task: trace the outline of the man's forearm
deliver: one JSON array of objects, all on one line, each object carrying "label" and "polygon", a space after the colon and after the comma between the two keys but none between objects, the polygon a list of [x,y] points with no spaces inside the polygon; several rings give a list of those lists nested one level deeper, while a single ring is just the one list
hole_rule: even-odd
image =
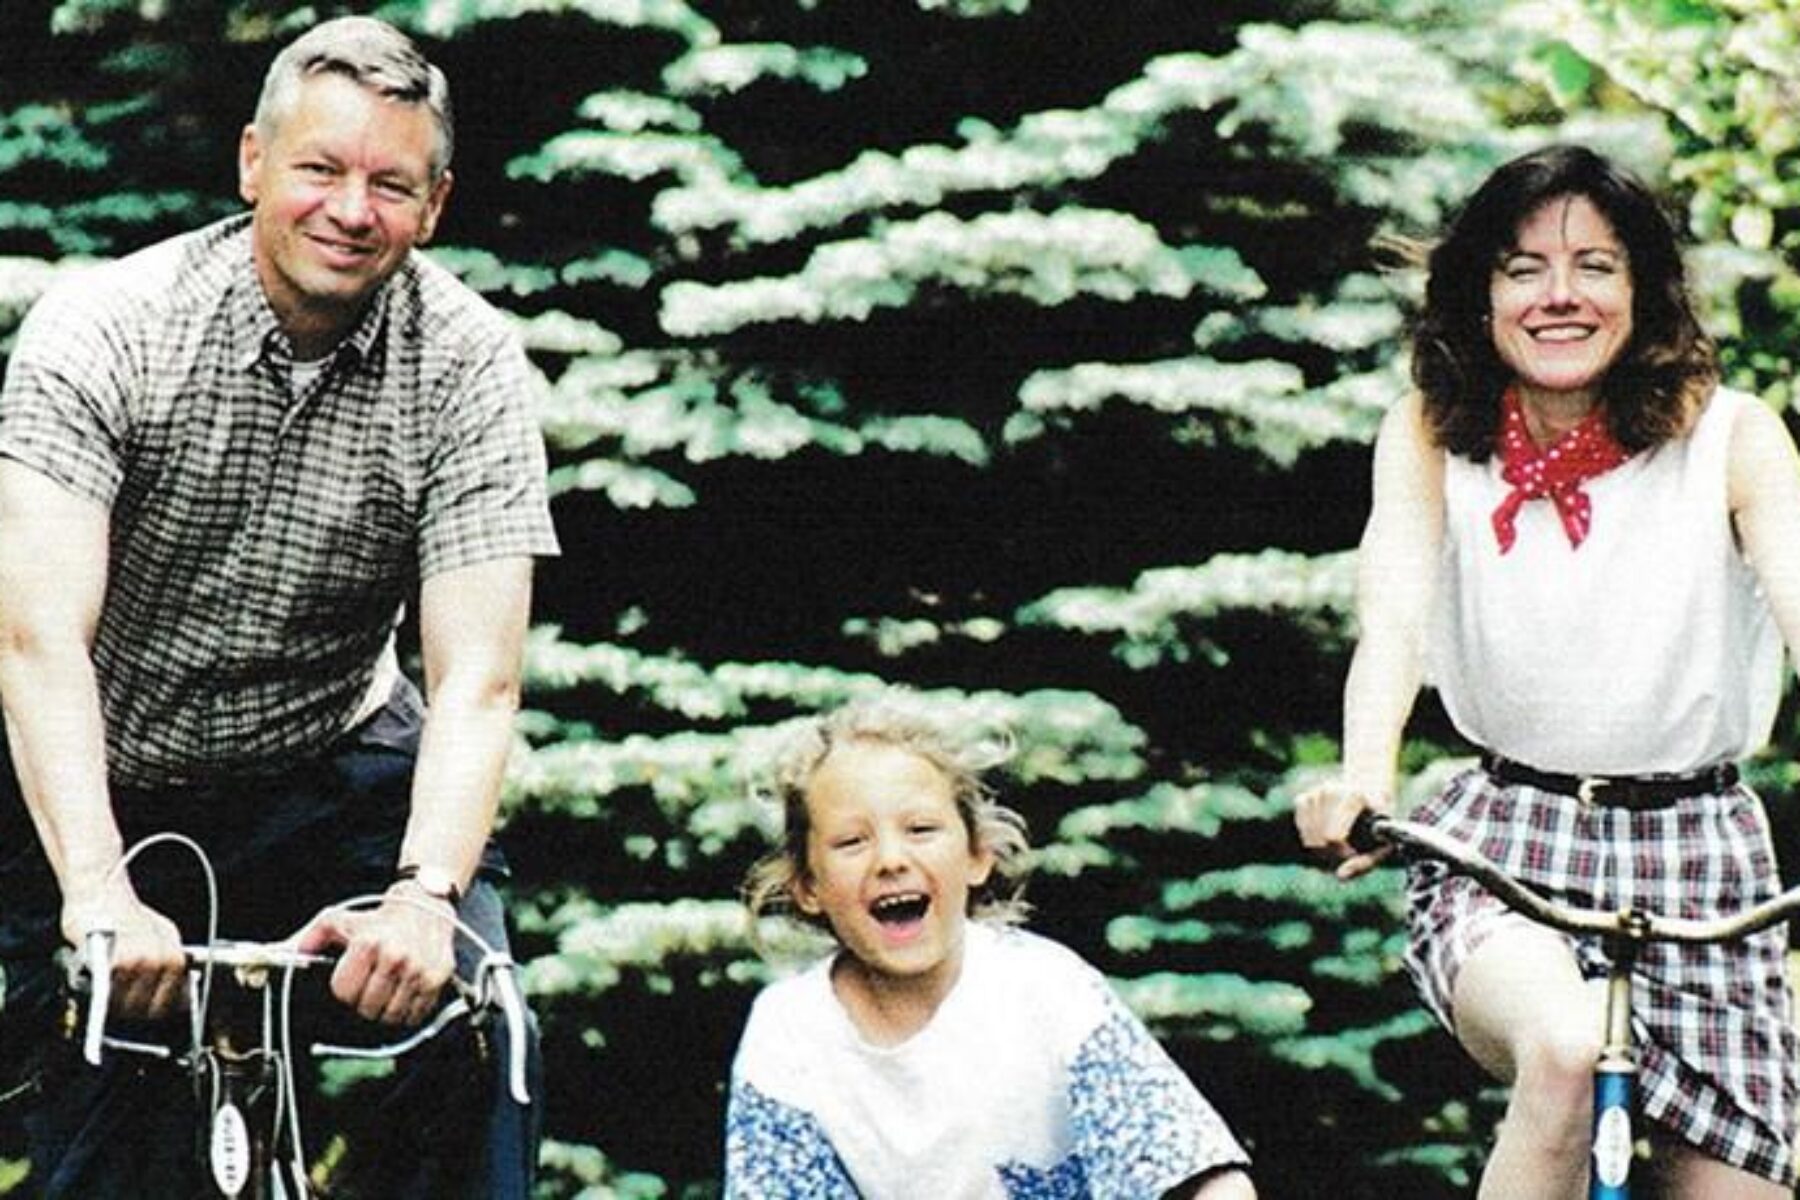
[{"label": "man's forearm", "polygon": [[425,723],[413,787],[411,810],[400,854],[400,863],[447,870],[464,889],[475,873],[497,814],[499,795],[512,743],[513,722],[517,709],[516,692],[503,688],[469,694],[450,693],[433,700]]},{"label": "man's forearm", "polygon": [[15,639],[10,650],[0,654],[0,698],[4,698],[8,745],[24,799],[67,904],[76,905],[92,899],[104,889],[123,852],[121,835],[111,805],[106,775],[103,727],[93,669],[84,649],[22,646]]},{"label": "man's forearm", "polygon": [[121,840],[108,792],[104,726],[92,648],[107,583],[108,515],[102,507],[70,492],[43,474],[7,459],[0,459],[0,700],[4,705],[8,739],[20,786],[67,905],[97,896],[121,854]]},{"label": "man's forearm", "polygon": [[495,819],[520,699],[523,648],[529,609],[531,562],[524,558],[489,561],[427,578],[421,588],[420,627],[428,708],[412,794],[412,808],[403,842],[401,863],[449,871],[461,887],[471,881]]}]

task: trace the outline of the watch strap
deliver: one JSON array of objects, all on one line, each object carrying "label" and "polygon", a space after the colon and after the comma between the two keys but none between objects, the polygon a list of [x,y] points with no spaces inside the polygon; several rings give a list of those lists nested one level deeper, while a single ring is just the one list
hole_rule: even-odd
[{"label": "watch strap", "polygon": [[427,867],[417,864],[402,864],[395,870],[393,883],[411,882],[433,898],[445,900],[453,907],[459,907],[463,896],[461,888],[450,873],[441,869]]}]

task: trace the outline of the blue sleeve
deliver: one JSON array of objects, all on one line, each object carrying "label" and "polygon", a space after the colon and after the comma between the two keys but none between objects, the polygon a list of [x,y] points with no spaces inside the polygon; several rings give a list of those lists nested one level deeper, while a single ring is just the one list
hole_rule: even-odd
[{"label": "blue sleeve", "polygon": [[1135,1016],[1113,997],[1107,1019],[1088,1036],[1072,1065],[1068,1082],[1075,1151],[1083,1164],[1091,1193],[1097,1199],[1156,1196],[1210,1169],[1248,1163],[1248,1157],[1222,1119]]},{"label": "blue sleeve", "polygon": [[855,1200],[857,1193],[821,1126],[809,1113],[774,1100],[740,1080],[732,1081],[727,1116],[724,1200],[783,1200],[797,1196],[827,1200]]}]

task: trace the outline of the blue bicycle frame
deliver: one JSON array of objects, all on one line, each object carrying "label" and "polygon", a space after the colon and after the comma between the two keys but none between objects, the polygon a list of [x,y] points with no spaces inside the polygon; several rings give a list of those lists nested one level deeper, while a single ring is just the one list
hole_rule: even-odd
[{"label": "blue bicycle frame", "polygon": [[1640,913],[1627,912],[1619,916],[1628,929],[1607,941],[1610,964],[1607,993],[1605,1039],[1595,1067],[1590,1173],[1590,1200],[1629,1200],[1631,1175],[1636,1142],[1634,1118],[1637,1065],[1630,1018],[1631,978],[1639,946],[1648,935],[1648,922]]}]

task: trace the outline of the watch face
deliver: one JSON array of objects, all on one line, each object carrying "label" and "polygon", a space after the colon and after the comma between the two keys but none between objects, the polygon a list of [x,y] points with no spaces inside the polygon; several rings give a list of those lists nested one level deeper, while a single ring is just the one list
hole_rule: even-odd
[{"label": "watch face", "polygon": [[452,900],[457,896],[459,890],[453,876],[445,870],[431,867],[419,867],[411,876],[413,882],[423,891],[434,898]]}]

